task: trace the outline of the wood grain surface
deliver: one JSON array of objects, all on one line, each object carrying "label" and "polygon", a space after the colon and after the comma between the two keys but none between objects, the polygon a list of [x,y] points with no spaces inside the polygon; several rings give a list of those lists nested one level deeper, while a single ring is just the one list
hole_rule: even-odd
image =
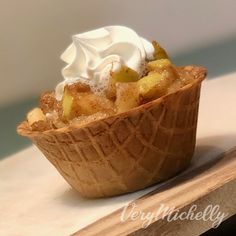
[{"label": "wood grain surface", "polygon": [[[181,212],[187,212],[193,204],[197,205],[197,212],[202,211],[209,205],[220,205],[220,212],[228,213],[224,220],[236,213],[236,150],[235,148],[230,151],[221,155],[219,158],[200,167],[190,172],[186,172],[154,191],[134,201],[139,211],[148,212],[155,214],[162,204],[169,207],[173,207]],[[108,235],[177,235],[185,236],[198,235],[212,228],[212,221],[196,220],[177,220],[169,222],[165,219],[162,219],[161,216],[154,219],[148,227],[144,228],[142,227],[143,221],[139,218],[133,221],[128,218],[125,222],[121,222],[121,215],[124,209],[120,209],[101,219],[79,231],[73,234],[73,236]]]}]

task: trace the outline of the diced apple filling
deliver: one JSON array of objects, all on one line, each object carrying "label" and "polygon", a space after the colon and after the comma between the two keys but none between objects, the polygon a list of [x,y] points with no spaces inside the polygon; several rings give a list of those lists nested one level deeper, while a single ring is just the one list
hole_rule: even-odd
[{"label": "diced apple filling", "polygon": [[[79,124],[93,121],[95,119],[101,119],[114,114],[125,112],[142,104],[151,101],[169,93],[173,92],[191,81],[192,79],[189,75],[183,74],[178,68],[173,65],[164,49],[156,42],[153,42],[154,52],[154,61],[146,61],[145,76],[141,77],[138,73],[125,65],[121,66],[120,70],[110,73],[110,78],[108,86],[106,90],[103,94],[99,94],[93,93],[88,85],[77,83],[71,85],[67,85],[64,90],[64,94],[61,102],[56,101],[55,98],[54,93],[46,93],[41,97],[40,104],[41,109],[39,108],[30,112],[28,116],[28,122],[32,129],[38,129],[36,124],[49,122],[49,127],[57,128],[62,127],[67,124]],[[51,115],[50,121],[47,114]]]}]

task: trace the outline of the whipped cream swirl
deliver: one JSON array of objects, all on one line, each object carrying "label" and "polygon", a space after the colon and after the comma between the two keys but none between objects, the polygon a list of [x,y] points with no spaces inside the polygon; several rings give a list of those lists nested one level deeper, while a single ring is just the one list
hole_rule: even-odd
[{"label": "whipped cream swirl", "polygon": [[79,82],[87,84],[90,86],[93,92],[101,92],[105,90],[109,81],[111,71],[118,71],[122,65],[129,67],[139,73],[141,77],[144,68],[145,60],[149,60],[153,59],[154,48],[150,42],[139,36],[132,29],[122,26],[110,26],[75,35],[72,37],[73,42],[65,51],[60,58],[68,64],[62,71],[64,81],[58,84],[55,90],[56,99],[61,101],[63,94],[65,85]]}]

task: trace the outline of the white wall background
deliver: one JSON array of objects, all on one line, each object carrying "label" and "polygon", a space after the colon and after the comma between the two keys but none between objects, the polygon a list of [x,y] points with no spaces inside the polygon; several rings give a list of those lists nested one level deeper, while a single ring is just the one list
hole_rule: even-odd
[{"label": "white wall background", "polygon": [[59,59],[60,54],[68,45],[71,41],[71,35],[77,33],[106,25],[119,24],[128,26],[134,29],[141,35],[149,39],[155,39],[161,43],[172,55],[178,53],[212,43],[218,41],[236,34],[236,0],[178,0],[180,1],[169,0],[75,0],[0,0],[0,68],[1,72],[0,79],[0,106],[4,104],[10,103],[33,96],[37,96],[40,92],[54,88],[55,84],[62,80],[60,72],[63,64]]}]

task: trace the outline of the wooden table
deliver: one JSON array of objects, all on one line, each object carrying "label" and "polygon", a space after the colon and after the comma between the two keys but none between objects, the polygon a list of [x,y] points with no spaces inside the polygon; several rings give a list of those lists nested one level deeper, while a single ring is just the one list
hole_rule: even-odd
[{"label": "wooden table", "polygon": [[[134,201],[139,211],[144,212],[150,212],[155,214],[162,204],[166,206],[173,207],[180,212],[188,212],[192,205],[197,205],[197,212],[203,212],[210,205],[220,205],[220,212],[228,214],[224,219],[224,220],[236,213],[236,149],[235,149],[204,165],[181,175],[158,189],[153,191]],[[124,211],[122,208],[103,218],[74,234],[76,236],[103,235],[179,235],[181,236],[185,235],[189,236],[194,235],[198,235],[206,231],[212,227],[213,222],[209,220],[208,221],[200,220],[187,220],[183,221],[179,219],[168,222],[168,219],[162,219],[161,217],[152,220],[149,226],[145,228],[142,227],[144,222],[140,217],[136,220],[131,220],[128,216],[126,222],[121,222],[121,216]],[[132,204],[130,204],[130,209],[132,209]]]},{"label": "wooden table", "polygon": [[178,220],[169,222],[157,217],[146,229],[142,228],[143,221],[139,219],[133,221],[129,219],[122,223],[120,219],[124,206],[134,201],[140,211],[153,213],[163,204],[174,207],[181,212],[188,211],[191,206],[196,204],[199,212],[203,210],[210,204],[220,204],[220,211],[228,214],[225,219],[236,213],[236,151],[231,149],[236,145],[236,111],[235,107],[236,95],[235,91],[236,85],[236,72],[210,81],[204,82],[202,91],[198,127],[196,153],[191,167],[184,173],[164,183],[134,193],[112,198],[95,200],[82,199],[76,192],[72,191],[68,185],[51,165],[35,147],[31,147],[0,161],[0,235],[67,235],[71,234],[78,235],[155,235],[199,235],[212,227],[212,221],[194,220]]}]

